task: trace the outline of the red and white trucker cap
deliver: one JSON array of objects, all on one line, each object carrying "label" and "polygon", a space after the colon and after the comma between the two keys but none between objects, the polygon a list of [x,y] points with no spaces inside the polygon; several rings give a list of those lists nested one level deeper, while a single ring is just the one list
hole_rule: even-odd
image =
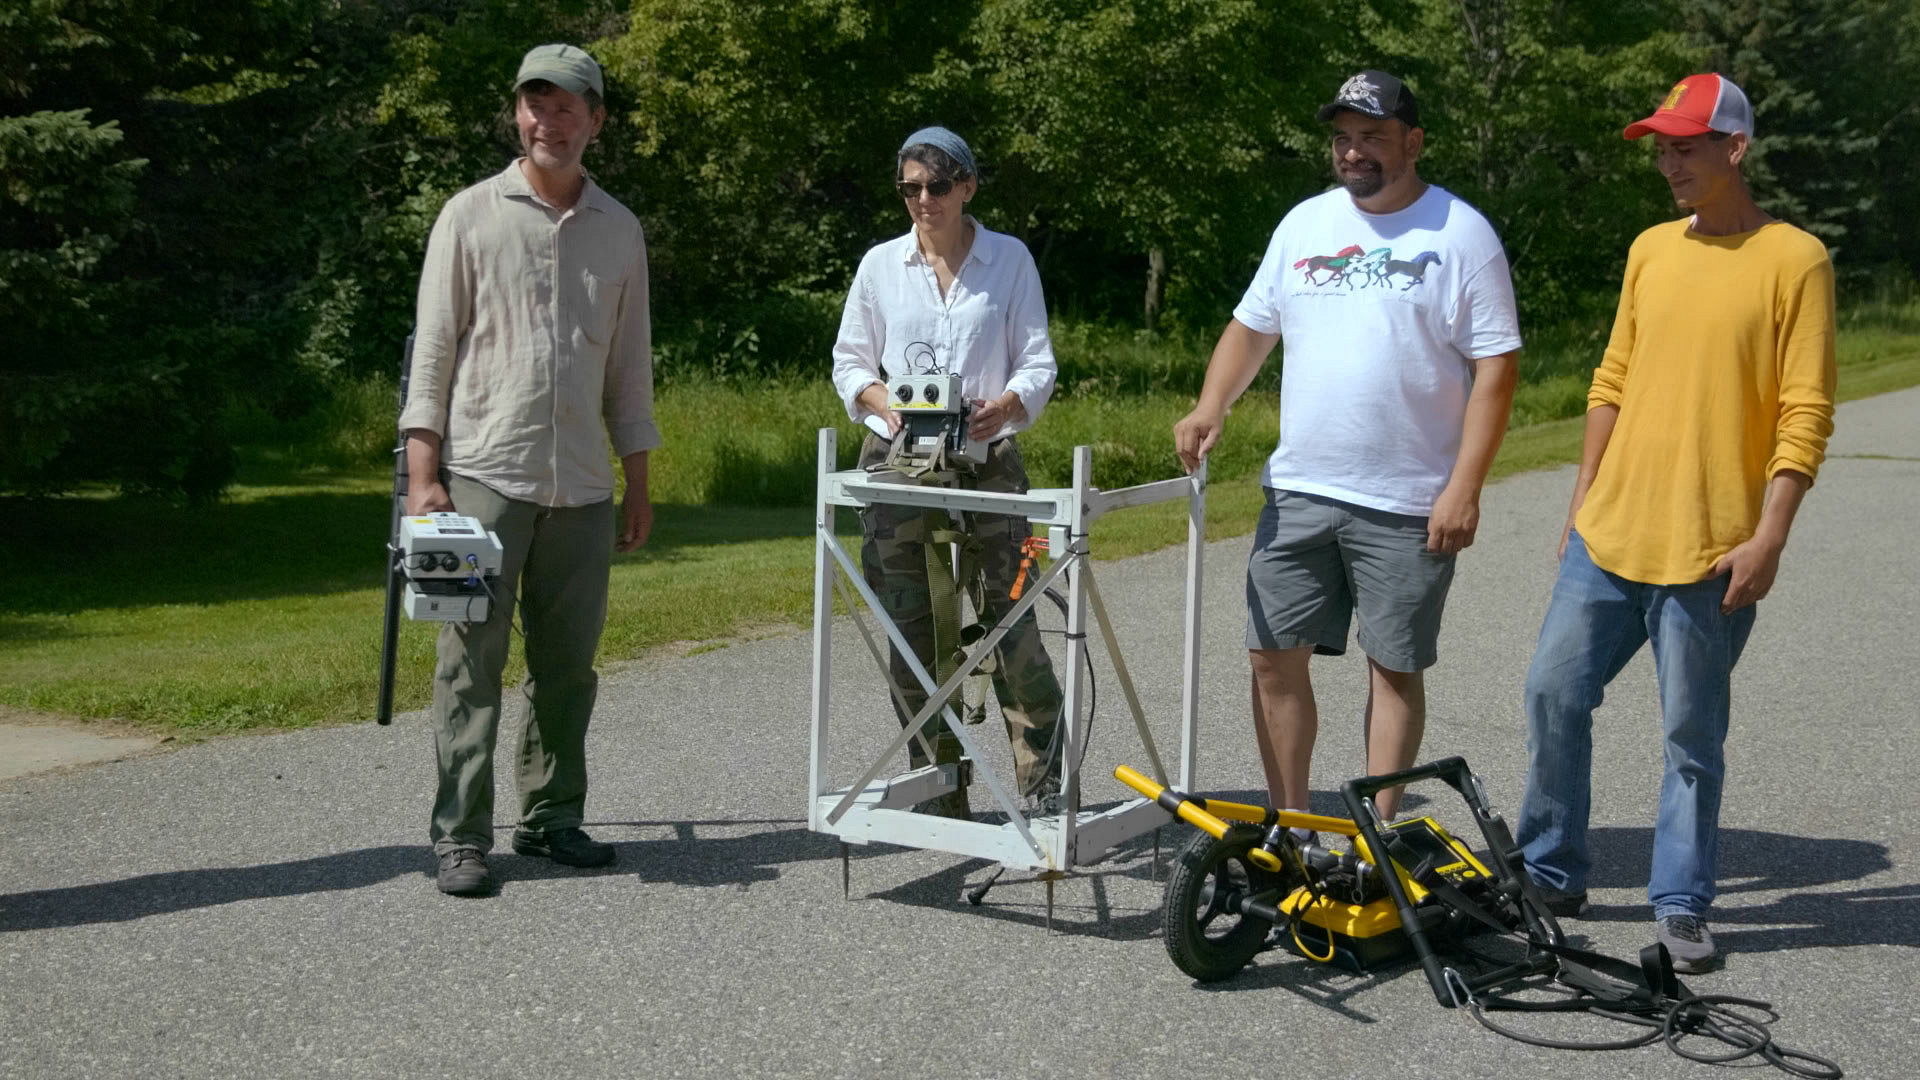
[{"label": "red and white trucker cap", "polygon": [[1714,132],[1752,135],[1752,109],[1747,97],[1737,85],[1719,74],[1693,74],[1674,86],[1661,105],[1653,114],[1626,127],[1623,133],[1626,140],[1635,140],[1654,132],[1677,136],[1696,136]]}]

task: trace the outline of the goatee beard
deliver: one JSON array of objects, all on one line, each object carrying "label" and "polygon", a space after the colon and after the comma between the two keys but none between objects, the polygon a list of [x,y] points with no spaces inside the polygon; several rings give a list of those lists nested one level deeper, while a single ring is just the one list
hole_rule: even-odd
[{"label": "goatee beard", "polygon": [[1386,186],[1383,171],[1366,171],[1337,178],[1354,198],[1369,198],[1379,193]]}]

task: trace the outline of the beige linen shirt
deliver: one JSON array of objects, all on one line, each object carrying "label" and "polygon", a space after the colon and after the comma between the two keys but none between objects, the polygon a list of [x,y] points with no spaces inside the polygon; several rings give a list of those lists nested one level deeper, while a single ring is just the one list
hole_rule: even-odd
[{"label": "beige linen shirt", "polygon": [[588,179],[574,208],[560,211],[536,197],[517,160],[500,174],[458,193],[443,207],[430,236],[418,293],[415,339],[408,398],[398,426],[442,435],[441,462],[448,470],[490,486],[507,497],[551,507],[588,505],[611,497],[615,485],[607,443],[620,458],[660,445],[654,418],[645,240],[636,216]]}]

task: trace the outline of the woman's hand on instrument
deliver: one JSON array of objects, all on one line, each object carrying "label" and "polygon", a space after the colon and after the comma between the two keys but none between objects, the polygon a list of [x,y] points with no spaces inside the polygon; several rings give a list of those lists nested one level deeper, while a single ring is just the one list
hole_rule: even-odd
[{"label": "woman's hand on instrument", "polygon": [[969,418],[969,436],[976,440],[989,440],[1008,424],[1016,424],[1025,419],[1027,414],[1021,399],[1011,390],[996,399],[991,400],[975,399]]},{"label": "woman's hand on instrument", "polygon": [[903,421],[896,411],[891,408],[888,390],[885,384],[877,381],[866,385],[856,397],[857,402],[869,413],[881,419],[886,427],[886,434],[889,439],[898,434],[903,425]]}]

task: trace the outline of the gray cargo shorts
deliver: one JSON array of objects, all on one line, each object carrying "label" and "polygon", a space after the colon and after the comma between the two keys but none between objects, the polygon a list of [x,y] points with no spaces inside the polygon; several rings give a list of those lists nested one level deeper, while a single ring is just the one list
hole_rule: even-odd
[{"label": "gray cargo shorts", "polygon": [[1251,650],[1288,649],[1311,644],[1319,654],[1342,655],[1356,609],[1359,615],[1358,645],[1381,667],[1396,672],[1417,672],[1435,664],[1442,613],[1456,558],[1426,551],[1427,519],[1366,508],[1321,496],[1268,488],[1249,561],[1246,590],[1248,604],[1247,647]]}]

